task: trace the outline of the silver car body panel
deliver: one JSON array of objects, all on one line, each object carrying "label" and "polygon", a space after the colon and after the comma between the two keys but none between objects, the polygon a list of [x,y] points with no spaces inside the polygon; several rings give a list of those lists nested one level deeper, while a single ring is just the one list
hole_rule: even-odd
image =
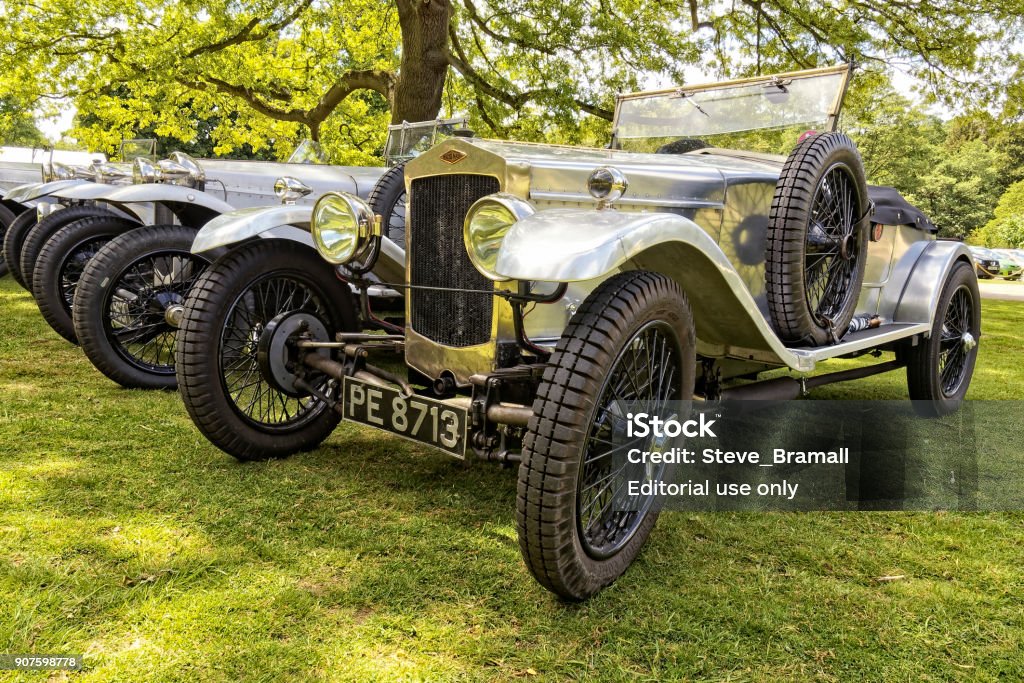
[{"label": "silver car body panel", "polygon": [[71,179],[67,180],[59,180],[46,183],[39,182],[16,186],[3,195],[4,201],[13,201],[24,204],[36,200],[50,196],[56,192],[65,190],[69,188],[84,184],[89,184],[89,181],[78,179]]},{"label": "silver car body panel", "polygon": [[[501,289],[517,281],[573,283],[562,302],[537,306],[524,322],[530,337],[539,343],[553,343],[562,333],[572,309],[601,281],[621,270],[642,269],[666,274],[678,281],[691,301],[700,355],[762,366],[786,366],[801,372],[811,372],[819,361],[876,347],[909,336],[930,333],[935,307],[947,274],[956,260],[971,258],[963,244],[935,241],[933,236],[908,226],[884,226],[881,241],[869,243],[866,276],[856,313],[881,316],[881,327],[849,335],[837,344],[813,348],[789,348],[774,334],[767,308],[764,277],[768,215],[783,159],[776,156],[727,153],[710,150],[678,155],[656,155],[601,149],[586,149],[493,141],[452,139],[406,165],[407,184],[418,177],[449,173],[494,175],[503,180],[501,189],[531,201],[538,212],[516,223],[504,237],[497,259],[497,272],[511,281],[495,283]],[[438,369],[451,369],[460,380],[471,368],[493,360],[485,348],[453,349],[411,334],[407,350],[408,364],[436,376]],[[598,210],[585,185],[590,172],[602,165],[613,165],[627,176],[630,187],[611,209]],[[492,340],[506,339],[503,306],[497,303]],[[436,160],[452,148],[466,155],[453,166]]]},{"label": "silver car body panel", "polygon": [[[788,348],[777,338],[761,305],[754,299],[744,277],[709,234],[689,219],[670,214],[550,209],[521,220],[507,234],[498,255],[497,272],[513,280],[556,282],[599,281],[620,270],[642,269],[663,273],[675,279],[687,294],[694,314],[699,354],[710,357],[724,357],[774,365],[784,365],[806,373],[822,360],[870,348],[914,334],[929,334],[943,284],[958,259],[969,263],[969,253],[964,244],[921,239],[922,232],[903,226],[885,226],[883,234],[892,235],[892,242],[871,243],[868,271],[879,278],[865,283],[856,313],[879,315],[885,324],[832,345],[812,348]],[[896,242],[917,237],[898,252],[893,247]]]},{"label": "silver car body panel", "polygon": [[[366,198],[386,169],[382,167],[350,167],[308,164],[292,164],[279,162],[200,159],[199,163],[207,176],[205,192],[190,190],[196,199],[182,199],[182,190],[189,190],[182,186],[162,183],[145,185],[153,189],[147,192],[150,198],[130,200],[137,202],[185,202],[223,212],[218,206],[231,208],[266,207],[279,201],[273,190],[275,180],[283,175],[295,177],[313,190],[310,194],[300,199],[297,203],[311,206],[320,195],[327,191],[344,191]],[[29,183],[11,189],[3,198],[23,203],[49,196],[72,186],[85,185],[109,188],[96,194],[87,191],[79,200],[115,201],[105,194],[127,187],[122,185],[97,185],[81,179],[46,183]],[[40,176],[40,165],[35,163],[35,178]],[[0,166],[0,177],[6,171]]]},{"label": "silver car body panel", "polygon": [[[312,206],[281,205],[273,207],[239,209],[227,212],[213,219],[199,230],[192,247],[192,253],[203,253],[253,239],[287,239],[303,243],[315,249],[310,229]],[[405,251],[388,238],[383,238],[380,257],[373,273],[384,282],[400,283],[404,280],[405,266]]]}]

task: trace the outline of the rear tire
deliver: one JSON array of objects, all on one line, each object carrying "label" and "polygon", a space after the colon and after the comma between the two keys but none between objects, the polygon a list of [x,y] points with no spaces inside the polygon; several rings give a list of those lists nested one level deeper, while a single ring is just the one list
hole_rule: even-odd
[{"label": "rear tire", "polygon": [[[7,229],[15,219],[16,215],[8,208],[0,203],[0,245],[2,245]],[[0,247],[0,278],[8,273],[9,269],[3,256],[2,251]]]},{"label": "rear tire", "polygon": [[34,293],[34,273],[38,259],[47,241],[63,228],[81,219],[103,216],[119,217],[118,215],[107,209],[96,206],[75,206],[59,210],[41,219],[31,230],[24,239],[19,256],[19,267],[27,289]]},{"label": "rear tire", "polygon": [[[639,440],[624,436],[624,408],[613,399],[620,396],[658,410],[663,401],[689,401],[694,391],[696,361],[694,324],[688,300],[675,282],[657,273],[636,271],[618,274],[602,283],[586,300],[571,320],[546,366],[526,433],[519,472],[516,519],[521,553],[530,572],[542,586],[568,600],[586,600],[623,574],[638,554],[659,516],[652,499],[639,497],[624,502],[625,510],[615,510],[623,479],[632,477],[623,447]],[[640,475],[666,480],[665,469]],[[604,497],[614,481],[617,488]],[[631,385],[635,399],[628,397]]]},{"label": "rear tire", "polygon": [[907,361],[907,378],[909,394],[917,413],[931,417],[946,415],[959,409],[968,390],[976,361],[981,330],[981,300],[976,277],[970,264],[959,262],[952,270],[941,293],[930,337],[922,340],[915,346],[905,348],[904,355]]},{"label": "rear tire", "polygon": [[175,389],[177,385],[174,364],[174,350],[177,328],[173,323],[173,308],[182,306],[192,286],[209,263],[204,257],[190,253],[197,229],[175,225],[160,225],[133,229],[113,239],[102,248],[85,268],[74,297],[73,316],[75,332],[85,354],[99,371],[123,387],[142,389]]},{"label": "rear tire", "polygon": [[767,235],[766,288],[769,309],[774,328],[784,342],[795,345],[821,346],[837,342],[845,333],[854,314],[864,277],[868,239],[868,196],[862,160],[853,142],[843,133],[824,133],[808,137],[796,146],[783,167],[771,205]]},{"label": "rear tire", "polygon": [[[217,447],[240,460],[247,461],[282,457],[317,447],[337,426],[341,417],[324,402],[310,395],[294,396],[278,391],[262,374],[257,356],[257,342],[270,321],[284,312],[302,310],[316,315],[330,334],[357,329],[357,317],[350,289],[337,278],[334,268],[309,247],[290,241],[261,239],[237,248],[213,263],[195,283],[186,301],[183,320],[178,333],[175,356],[178,385],[186,408],[195,425]],[[324,392],[337,391],[331,383],[324,381],[320,388]]]},{"label": "rear tire", "polygon": [[35,226],[37,222],[37,210],[31,207],[19,215],[8,227],[4,236],[3,245],[3,259],[11,275],[18,284],[23,288],[30,291],[20,269],[20,257],[23,244],[28,234]]},{"label": "rear tire", "polygon": [[111,214],[88,217],[75,221],[62,228],[45,242],[36,262],[33,278],[33,294],[44,318],[55,331],[71,343],[77,343],[72,314],[72,307],[78,282],[90,259],[111,239],[137,226],[134,221]]},{"label": "rear tire", "polygon": [[406,192],[404,178],[404,164],[388,169],[378,180],[368,198],[368,202],[375,214],[382,215],[383,235],[391,240],[401,248],[405,249]]}]

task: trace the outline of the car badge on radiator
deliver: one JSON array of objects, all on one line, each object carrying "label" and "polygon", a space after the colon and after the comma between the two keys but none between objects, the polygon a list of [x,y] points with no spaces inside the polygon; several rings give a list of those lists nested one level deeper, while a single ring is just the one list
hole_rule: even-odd
[{"label": "car badge on radiator", "polygon": [[450,149],[440,156],[440,159],[446,163],[454,165],[466,158],[467,154],[455,149]]}]

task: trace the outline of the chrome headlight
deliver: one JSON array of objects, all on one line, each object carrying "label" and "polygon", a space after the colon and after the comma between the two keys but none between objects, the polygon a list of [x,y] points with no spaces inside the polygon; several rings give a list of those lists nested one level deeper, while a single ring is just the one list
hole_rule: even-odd
[{"label": "chrome headlight", "polygon": [[138,156],[133,163],[133,183],[138,184],[155,183],[159,181],[160,175],[158,170],[154,164],[147,159]]},{"label": "chrome headlight", "polygon": [[181,184],[196,187],[205,181],[205,172],[194,158],[182,152],[173,152],[168,159],[157,161],[160,180],[173,184]]},{"label": "chrome headlight", "polygon": [[471,261],[478,270],[487,278],[496,281],[508,279],[498,275],[495,271],[499,250],[510,228],[517,222],[533,214],[536,210],[528,202],[516,196],[505,193],[497,193],[480,198],[468,210],[464,224],[464,243]]},{"label": "chrome headlight", "polygon": [[598,168],[592,172],[587,182],[588,191],[602,206],[606,206],[619,199],[625,192],[628,187],[628,182],[624,173],[618,169],[610,166]]},{"label": "chrome headlight", "polygon": [[308,195],[312,192],[312,189],[296,178],[289,176],[284,176],[277,179],[274,185],[274,191],[277,197],[284,203],[293,203],[299,199]]},{"label": "chrome headlight", "polygon": [[53,162],[51,166],[52,180],[70,180],[75,178],[75,172],[73,168],[59,162]]},{"label": "chrome headlight", "polygon": [[205,172],[201,165],[191,156],[183,152],[175,151],[169,155],[169,160],[181,168],[185,169],[188,174],[188,180],[194,187],[199,184],[205,182]]},{"label": "chrome headlight", "polygon": [[345,264],[370,253],[374,237],[379,237],[381,233],[380,224],[369,205],[359,197],[343,192],[328,192],[321,196],[314,206],[311,222],[311,231],[315,247],[322,257],[329,262],[338,265]]},{"label": "chrome headlight", "polygon": [[118,166],[108,162],[94,162],[91,167],[94,173],[96,183],[116,183],[120,181],[124,181],[133,177],[133,173],[122,166]]},{"label": "chrome headlight", "polygon": [[51,163],[42,163],[41,166],[41,177],[43,183],[48,183],[56,179],[53,173],[53,169]]}]

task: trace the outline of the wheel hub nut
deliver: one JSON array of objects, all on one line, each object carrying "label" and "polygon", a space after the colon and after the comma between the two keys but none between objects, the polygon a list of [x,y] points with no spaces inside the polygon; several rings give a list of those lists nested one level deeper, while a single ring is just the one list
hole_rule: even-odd
[{"label": "wheel hub nut", "polygon": [[183,318],[184,310],[184,306],[181,304],[172,304],[165,309],[165,321],[174,328],[179,328]]},{"label": "wheel hub nut", "polygon": [[847,235],[842,238],[840,249],[840,255],[843,260],[849,260],[854,256],[853,249],[853,235]]},{"label": "wheel hub nut", "polygon": [[964,332],[961,338],[962,344],[965,350],[969,352],[970,351],[977,346],[977,341],[973,335],[969,332]]}]

